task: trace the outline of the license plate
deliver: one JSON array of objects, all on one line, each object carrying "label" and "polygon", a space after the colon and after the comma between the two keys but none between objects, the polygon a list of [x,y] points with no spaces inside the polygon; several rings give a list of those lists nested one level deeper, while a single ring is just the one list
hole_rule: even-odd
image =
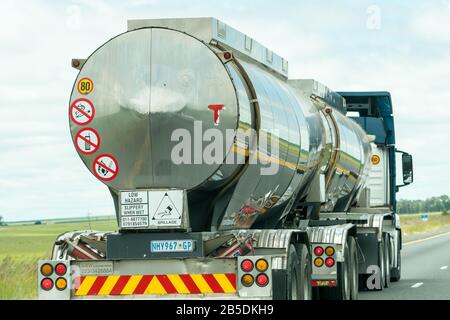
[{"label": "license plate", "polygon": [[154,253],[177,252],[193,252],[194,250],[194,240],[160,240],[156,241],[151,241],[151,252]]}]

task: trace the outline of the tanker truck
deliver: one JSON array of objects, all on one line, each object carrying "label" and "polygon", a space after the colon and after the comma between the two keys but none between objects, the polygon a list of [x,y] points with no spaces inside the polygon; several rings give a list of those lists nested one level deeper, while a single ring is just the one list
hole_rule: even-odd
[{"label": "tanker truck", "polygon": [[[396,212],[396,191],[413,181],[412,156],[396,149],[392,102],[389,92],[335,92],[313,79],[288,79],[288,62],[250,37],[213,18],[128,20],[128,30],[103,44],[86,59],[72,59],[72,66],[79,71],[72,90],[69,106],[69,122],[73,143],[81,159],[93,175],[109,188],[115,209],[119,231],[103,232],[92,230],[71,231],[57,237],[50,259],[38,262],[38,290],[40,299],[115,299],[120,298],[167,299],[357,299],[359,289],[382,290],[400,279],[402,238],[399,218]],[[396,158],[401,159],[403,183],[397,185]]]}]

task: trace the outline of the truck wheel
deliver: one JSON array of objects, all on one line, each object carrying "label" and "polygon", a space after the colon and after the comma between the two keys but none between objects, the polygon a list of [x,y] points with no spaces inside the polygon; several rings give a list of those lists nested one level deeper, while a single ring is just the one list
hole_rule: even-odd
[{"label": "truck wheel", "polygon": [[301,277],[299,265],[299,258],[296,250],[295,249],[294,245],[290,244],[289,248],[287,260],[287,275],[286,279],[287,283],[286,282],[287,294],[287,300],[299,300],[300,294],[300,286],[299,281]]},{"label": "truck wheel", "polygon": [[[396,252],[397,256],[397,265],[396,267],[392,269],[391,276],[391,280],[392,282],[396,282],[400,280],[401,276],[401,251],[400,249],[401,241],[399,236],[398,241],[400,243],[398,243]],[[402,232],[400,231],[399,231],[397,232]]]},{"label": "truck wheel", "polygon": [[349,241],[346,241],[345,245],[344,254],[344,262],[337,262],[337,287],[320,288],[320,299],[327,300],[351,300],[351,285],[352,265],[350,259],[350,254]]},{"label": "truck wheel", "polygon": [[301,294],[300,295],[300,300],[312,300],[312,288],[311,281],[312,269],[311,256],[306,245],[302,243],[298,248],[300,259],[300,264],[299,262],[301,276],[299,281]]},{"label": "truck wheel", "polygon": [[385,263],[385,267],[384,288],[388,288],[390,284],[391,274],[390,269],[391,271],[391,254],[390,239],[389,234],[385,233],[384,236],[384,253],[385,257],[384,261]]},{"label": "truck wheel", "polygon": [[358,298],[359,284],[359,277],[358,258],[357,245],[356,241],[354,237],[349,237],[349,251],[350,249],[349,256],[350,258],[349,263],[351,267],[350,282],[350,296],[351,300],[357,300]]},{"label": "truck wheel", "polygon": [[374,290],[378,291],[382,291],[384,287],[385,281],[385,276],[386,272],[385,269],[386,265],[385,260],[386,256],[384,252],[385,250],[385,243],[384,245],[385,240],[384,235],[381,240],[382,241],[378,243],[378,250],[379,262],[378,267],[380,271],[379,280],[380,287],[375,287]]}]

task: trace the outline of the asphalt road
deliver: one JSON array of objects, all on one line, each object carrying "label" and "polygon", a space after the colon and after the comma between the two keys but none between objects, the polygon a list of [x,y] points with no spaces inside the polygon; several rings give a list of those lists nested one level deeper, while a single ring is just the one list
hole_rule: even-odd
[{"label": "asphalt road", "polygon": [[412,300],[443,299],[450,300],[450,232],[425,239],[409,242],[404,244],[402,252],[402,279],[398,282],[391,283],[390,287],[382,291],[374,292],[359,292],[359,299],[364,300]]}]

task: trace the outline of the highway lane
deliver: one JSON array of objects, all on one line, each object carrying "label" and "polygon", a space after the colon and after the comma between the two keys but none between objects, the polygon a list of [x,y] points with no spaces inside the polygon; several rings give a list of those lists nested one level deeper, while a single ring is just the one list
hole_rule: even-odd
[{"label": "highway lane", "polygon": [[450,300],[450,232],[444,234],[421,240],[414,241],[404,244],[402,252],[402,279],[398,282],[391,283],[390,287],[382,291],[374,292],[359,292],[359,299],[364,300],[406,300],[410,299],[419,300],[435,299],[439,300],[443,299]]}]

